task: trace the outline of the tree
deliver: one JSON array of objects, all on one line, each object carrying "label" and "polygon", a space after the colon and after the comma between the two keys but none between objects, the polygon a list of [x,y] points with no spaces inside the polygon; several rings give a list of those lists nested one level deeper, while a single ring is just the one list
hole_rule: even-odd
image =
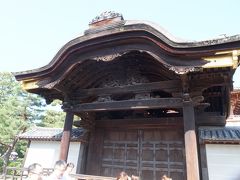
[{"label": "tree", "polygon": [[41,123],[37,124],[40,126],[44,127],[48,127],[63,128],[65,118],[66,114],[60,109],[61,101],[59,100],[55,100],[50,104],[46,110],[46,113]]},{"label": "tree", "polygon": [[31,123],[35,123],[37,121],[41,121],[43,117],[45,109],[44,108],[46,105],[44,99],[36,95],[28,93],[21,88],[20,83],[17,82],[12,74],[8,73],[0,73],[0,130],[1,134],[0,139],[0,152],[2,152],[1,157],[4,167],[6,167],[9,161],[9,157],[15,146],[18,141],[18,134],[24,132]]}]

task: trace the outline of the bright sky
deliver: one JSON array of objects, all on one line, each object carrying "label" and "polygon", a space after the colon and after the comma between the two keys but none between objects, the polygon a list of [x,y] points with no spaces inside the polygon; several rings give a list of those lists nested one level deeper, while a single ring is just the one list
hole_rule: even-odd
[{"label": "bright sky", "polygon": [[[38,1],[30,0],[0,0],[0,71],[21,71],[38,68],[48,64],[60,48],[66,43],[72,39],[81,35],[88,27],[88,23],[96,16],[105,11],[115,11],[123,14],[124,19],[129,20],[146,20],[154,22],[158,24],[175,36],[183,39],[194,40],[203,40],[221,37],[221,34],[231,35],[240,34],[239,12],[240,0],[180,0],[167,0],[163,1],[159,0],[149,0],[145,1],[137,0],[103,0],[99,1],[95,0],[42,0]],[[234,76],[235,86],[240,88],[240,69],[239,67]]]}]

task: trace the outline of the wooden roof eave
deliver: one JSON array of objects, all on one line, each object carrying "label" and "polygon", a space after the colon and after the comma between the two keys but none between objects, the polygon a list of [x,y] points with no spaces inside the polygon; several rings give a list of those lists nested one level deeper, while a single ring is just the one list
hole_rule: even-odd
[{"label": "wooden roof eave", "polygon": [[[169,46],[169,49],[165,49],[174,54],[180,55],[187,54],[197,55],[213,51],[212,55],[213,54],[219,51],[238,49],[240,48],[240,35],[233,36],[226,38],[216,39],[196,42],[192,41],[193,42],[186,41],[178,42],[172,37],[167,37],[170,36],[161,30],[163,29],[154,29],[159,27],[153,27],[146,22],[142,22],[134,24],[129,23],[129,24],[125,23],[126,25],[122,27],[104,31],[94,34],[90,34],[82,36],[72,40],[63,46],[49,64],[41,68],[33,70],[21,72],[15,72],[16,77],[20,79],[24,79],[23,75],[30,75],[39,72],[45,73],[43,72],[48,71],[51,67],[58,64],[58,60],[72,47],[83,42],[87,43],[92,40],[99,40],[98,37],[107,38],[110,36],[114,36],[117,34],[122,34],[128,32],[134,32],[138,31],[147,32],[156,37],[160,41],[164,42],[165,44]],[[220,47],[224,45],[227,47]]]},{"label": "wooden roof eave", "polygon": [[[164,52],[174,56],[182,57],[201,58],[207,62],[201,67],[205,68],[209,68],[229,66],[235,68],[239,65],[238,58],[240,54],[240,36],[236,36],[233,38],[224,38],[213,41],[213,40],[197,42],[188,42],[184,41],[180,42],[173,41],[171,37],[166,36],[166,33],[162,32],[154,26],[149,25],[149,23],[132,23],[132,24],[127,21],[124,26],[121,27],[103,31],[101,31],[95,34],[88,34],[75,39],[63,46],[49,64],[41,68],[29,71],[14,73],[17,80],[21,80],[26,87],[24,88],[38,88],[40,87],[35,85],[40,81],[49,76],[54,74],[61,66],[66,59],[71,55],[75,53],[84,49],[84,48],[92,51],[103,44],[116,42],[120,40],[128,40],[134,38],[140,39],[141,38],[147,42],[150,42],[154,44],[164,51]],[[68,64],[73,67],[73,64]],[[139,34],[135,33],[139,31]]]}]

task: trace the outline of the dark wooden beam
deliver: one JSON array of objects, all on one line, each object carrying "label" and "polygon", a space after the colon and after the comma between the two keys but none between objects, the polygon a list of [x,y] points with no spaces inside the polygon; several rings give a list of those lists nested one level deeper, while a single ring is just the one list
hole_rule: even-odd
[{"label": "dark wooden beam", "polygon": [[184,130],[185,147],[186,157],[186,164],[187,176],[187,180],[200,180],[199,173],[198,154],[197,143],[195,127],[195,123],[194,108],[193,103],[190,101],[184,101],[183,106],[183,110]]},{"label": "dark wooden beam", "polygon": [[210,113],[206,113],[206,112],[204,113],[197,113],[196,116],[196,124],[199,125],[206,126],[211,125],[220,126],[224,126],[226,123],[226,116],[220,115],[211,115]]},{"label": "dark wooden beam", "polygon": [[63,160],[67,161],[69,149],[71,136],[73,120],[73,116],[74,116],[72,112],[66,112],[66,116],[64,126],[63,133],[61,141],[60,150],[60,155],[59,159],[62,160]]},{"label": "dark wooden beam", "polygon": [[197,79],[191,80],[190,84],[189,82],[189,86],[191,90],[192,91],[201,91],[210,87],[217,86],[229,86],[231,82],[230,78],[218,77],[207,77],[204,79]]},{"label": "dark wooden beam", "polygon": [[96,126],[97,128],[112,129],[125,129],[123,130],[130,129],[137,129],[141,128],[148,129],[153,129],[160,128],[164,129],[166,128],[171,129],[169,128],[183,127],[183,118],[181,117],[164,117],[160,118],[149,118],[129,119],[118,119],[100,120],[96,120]]},{"label": "dark wooden beam", "polygon": [[175,92],[181,90],[181,81],[179,80],[168,80],[170,81],[165,81],[149,83],[139,84],[135,85],[121,86],[117,87],[101,88],[83,89],[79,90],[71,95],[73,97],[81,98],[85,98],[91,96],[111,95],[112,94],[122,94],[131,93],[148,92],[161,90],[164,91],[171,93],[171,92]]},{"label": "dark wooden beam", "polygon": [[182,99],[180,98],[156,98],[154,99],[134,100],[115,101],[103,102],[86,103],[75,105],[69,109],[66,110],[69,111],[76,112],[91,111],[103,111],[120,110],[124,110],[143,109],[148,109],[167,108],[181,108],[182,106]]}]

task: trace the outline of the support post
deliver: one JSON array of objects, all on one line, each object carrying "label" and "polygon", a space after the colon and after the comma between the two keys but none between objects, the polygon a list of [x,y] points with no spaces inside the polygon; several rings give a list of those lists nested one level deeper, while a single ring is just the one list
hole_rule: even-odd
[{"label": "support post", "polygon": [[199,171],[198,154],[197,143],[195,127],[195,121],[194,108],[193,104],[191,100],[184,100],[183,103],[183,109],[184,129],[184,138],[185,142],[186,162],[186,166],[187,176],[187,180],[200,180]]},{"label": "support post", "polygon": [[71,112],[66,112],[66,116],[64,124],[63,134],[62,136],[60,148],[60,155],[59,159],[62,160],[63,160],[67,161],[69,149],[71,136],[73,122],[73,118],[74,114]]}]

